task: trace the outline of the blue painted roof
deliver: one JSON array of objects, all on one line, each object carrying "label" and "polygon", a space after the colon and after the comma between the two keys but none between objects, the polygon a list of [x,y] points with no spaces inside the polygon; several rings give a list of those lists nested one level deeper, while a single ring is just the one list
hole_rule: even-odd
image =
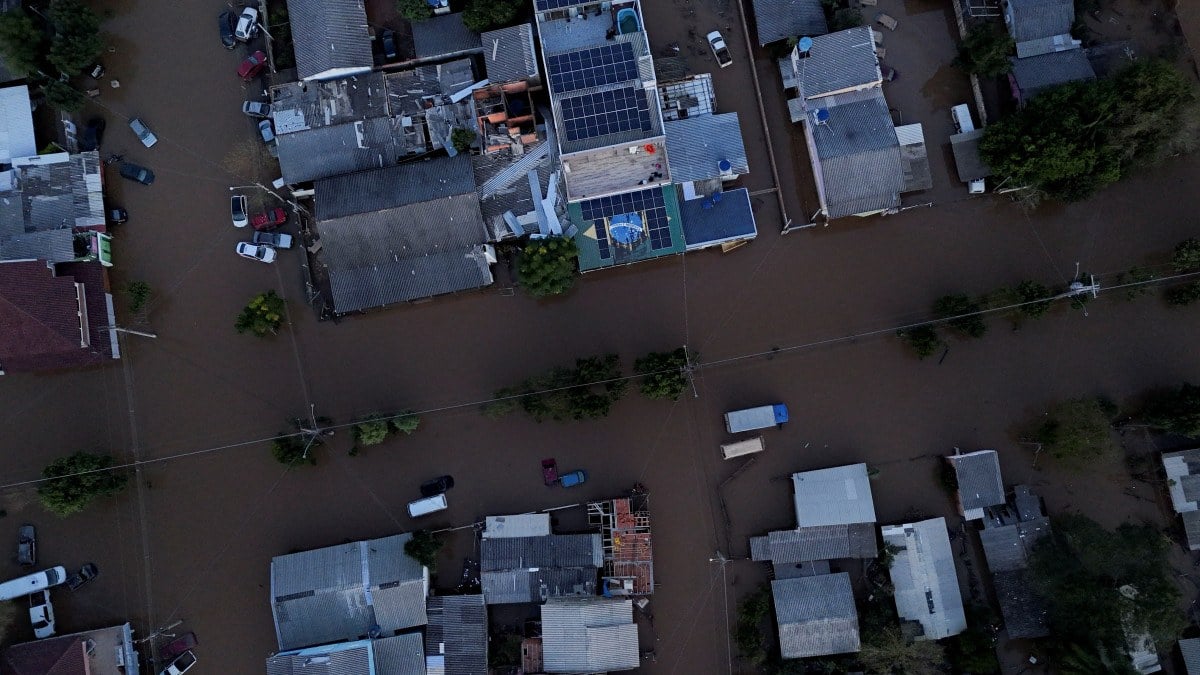
[{"label": "blue painted roof", "polygon": [[745,187],[721,193],[718,201],[710,197],[679,202],[684,235],[687,250],[693,250],[717,245],[724,242],[757,237],[757,231],[748,191]]}]

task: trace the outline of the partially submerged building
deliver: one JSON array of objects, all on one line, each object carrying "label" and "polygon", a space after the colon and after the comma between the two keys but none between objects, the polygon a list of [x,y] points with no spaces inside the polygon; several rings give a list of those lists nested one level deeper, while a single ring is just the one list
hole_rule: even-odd
[{"label": "partially submerged building", "polygon": [[1007,28],[1015,43],[1017,56],[1010,58],[1012,69],[1008,77],[1014,98],[1022,104],[1048,88],[1075,81],[1095,79],[1096,75],[1092,65],[1081,47],[1081,41],[1073,38],[1071,32],[1075,19],[1075,7],[1072,0],[1004,0],[1004,17]]},{"label": "partially submerged building", "polygon": [[1005,491],[1003,486],[997,452],[993,450],[982,450],[966,453],[956,448],[956,454],[946,458],[953,468],[956,477],[959,512],[968,520],[978,520],[984,517],[986,508],[1005,504]]},{"label": "partially submerged building", "polygon": [[[488,620],[486,608],[482,594],[465,595],[436,596],[428,598],[427,607],[428,623],[426,627],[424,648],[426,672],[430,675],[474,675],[488,672]],[[394,671],[407,673],[411,671]]]},{"label": "partially submerged building", "polygon": [[1194,551],[1200,550],[1200,448],[1162,454],[1162,461],[1168,482],[1170,498],[1174,510],[1181,516],[1188,549]]},{"label": "partially submerged building", "polygon": [[486,604],[542,603],[551,598],[574,596],[596,596],[600,568],[605,564],[600,534],[549,534],[549,513],[491,517],[481,539],[481,587]]},{"label": "partially submerged building", "polygon": [[7,675],[139,675],[141,667],[140,656],[130,623],[58,636],[11,645],[0,656],[0,670]]},{"label": "partially submerged building", "polygon": [[94,260],[111,267],[111,236],[106,233],[107,225],[104,202],[102,164],[96,150],[74,154],[58,153],[9,158],[0,174],[0,260],[42,259],[54,264]]},{"label": "partially submerged building", "polygon": [[421,635],[417,632],[376,639],[365,639],[281,652],[269,657],[266,662],[266,675],[423,675],[427,673]]},{"label": "partially submerged building", "polygon": [[632,601],[628,599],[591,597],[587,598],[552,598],[541,607],[542,635],[541,639],[542,673],[600,673],[634,669],[640,666],[637,626],[633,621]]},{"label": "partially submerged building", "polygon": [[753,0],[753,8],[759,44],[763,46],[775,42],[807,36],[809,37],[826,34],[829,30],[823,6],[820,0]]},{"label": "partially submerged building", "polygon": [[1021,104],[1026,103],[1041,92],[1054,87],[1072,82],[1093,80],[1097,77],[1090,61],[1082,50],[1077,49],[1069,51],[1054,52],[1023,58],[1011,58],[1012,70],[1008,75],[1014,98]]},{"label": "partially submerged building", "polygon": [[882,526],[881,531],[884,544],[897,548],[889,571],[894,588],[894,601],[906,635],[915,640],[937,640],[959,634],[966,629],[966,621],[953,553],[951,549],[945,519],[938,518],[900,525]]},{"label": "partially submerged building", "polygon": [[979,534],[1008,636],[1013,639],[1042,637],[1049,634],[1047,606],[1043,598],[1037,593],[1029,566],[1029,560],[1035,544],[1051,532],[1049,518],[1045,516],[1040,500],[1027,485],[1016,485],[1012,499],[1006,504],[988,508]]},{"label": "partially submerged building", "polygon": [[370,72],[374,65],[371,40],[363,0],[340,0],[336,2],[321,0],[288,0],[287,7],[298,78],[302,80],[329,80]]},{"label": "partially submerged building", "polygon": [[587,503],[588,525],[600,531],[603,554],[602,582],[601,593],[606,596],[644,596],[652,594],[654,589],[653,542],[648,493],[641,489],[626,497]]},{"label": "partially submerged building", "polygon": [[859,651],[861,647],[857,614],[849,575],[844,573],[773,580],[771,583],[781,654],[784,659],[806,658]]}]

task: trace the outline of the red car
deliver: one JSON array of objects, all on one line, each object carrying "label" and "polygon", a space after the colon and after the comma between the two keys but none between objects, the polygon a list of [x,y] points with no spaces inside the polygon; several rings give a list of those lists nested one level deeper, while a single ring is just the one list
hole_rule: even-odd
[{"label": "red car", "polygon": [[267,58],[264,52],[260,50],[255,52],[243,61],[238,70],[238,75],[245,81],[249,81],[256,77],[262,72],[266,65]]},{"label": "red car", "polygon": [[251,222],[253,229],[261,231],[270,230],[278,227],[286,222],[287,218],[285,210],[277,207],[253,216]]}]

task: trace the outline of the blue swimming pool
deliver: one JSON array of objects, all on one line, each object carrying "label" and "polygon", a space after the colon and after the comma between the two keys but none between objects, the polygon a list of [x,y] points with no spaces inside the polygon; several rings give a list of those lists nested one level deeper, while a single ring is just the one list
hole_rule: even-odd
[{"label": "blue swimming pool", "polygon": [[640,27],[636,11],[631,8],[623,8],[617,11],[616,20],[619,34],[630,34],[640,32]]}]

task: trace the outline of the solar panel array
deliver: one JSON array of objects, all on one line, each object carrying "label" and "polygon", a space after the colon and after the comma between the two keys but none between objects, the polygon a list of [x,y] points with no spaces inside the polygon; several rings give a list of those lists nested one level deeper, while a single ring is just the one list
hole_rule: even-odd
[{"label": "solar panel array", "polygon": [[639,129],[647,133],[653,129],[649,103],[644,89],[631,87],[562,99],[560,107],[567,140],[574,141]]},{"label": "solar panel array", "polygon": [[560,94],[581,89],[630,81],[638,78],[638,71],[632,44],[626,41],[547,57],[551,89]]},{"label": "solar panel array", "polygon": [[573,6],[573,5],[580,4],[584,0],[536,0],[536,6],[539,11],[545,11]]},{"label": "solar panel array", "polygon": [[648,233],[651,250],[660,250],[672,247],[672,236],[661,187],[636,192],[588,200],[581,203],[581,214],[584,220],[592,222],[596,229],[601,259],[609,259],[611,255],[606,224],[608,219],[618,214],[635,213],[640,215]]}]

